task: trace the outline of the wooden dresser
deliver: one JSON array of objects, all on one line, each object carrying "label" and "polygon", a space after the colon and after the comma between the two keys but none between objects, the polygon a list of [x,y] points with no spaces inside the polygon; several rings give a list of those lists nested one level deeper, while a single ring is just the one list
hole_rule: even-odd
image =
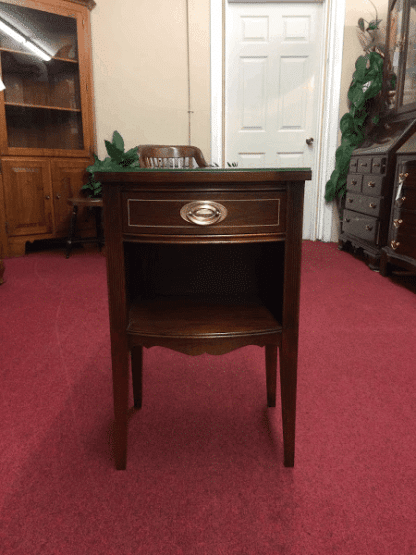
[{"label": "wooden dresser", "polygon": [[311,170],[251,170],[202,168],[193,170],[142,169],[135,172],[101,173],[96,177],[103,184],[104,228],[106,239],[115,422],[115,460],[117,470],[126,468],[129,358],[131,354],[134,405],[138,409],[142,403],[142,348],[161,346],[191,355],[206,353],[219,355],[247,345],[265,346],[267,405],[273,407],[276,401],[277,354],[279,350],[285,466],[294,466],[297,358],[298,342],[300,275],[304,181],[311,179]]},{"label": "wooden dresser", "polygon": [[396,152],[416,128],[416,121],[410,121],[406,119],[394,121],[390,118],[378,126],[359,149],[355,150],[351,159],[349,173],[347,177],[347,190],[342,221],[342,232],[339,239],[340,248],[347,249],[350,245],[355,249],[362,249],[367,258],[369,267],[374,270],[379,270],[382,249],[387,243],[388,230],[396,164]]}]

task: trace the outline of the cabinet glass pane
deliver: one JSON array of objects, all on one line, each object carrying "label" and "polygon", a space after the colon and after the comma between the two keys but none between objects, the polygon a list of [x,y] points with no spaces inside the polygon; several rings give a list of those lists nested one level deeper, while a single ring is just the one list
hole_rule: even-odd
[{"label": "cabinet glass pane", "polygon": [[396,0],[390,15],[390,32],[388,48],[388,52],[390,80],[390,85],[391,89],[389,95],[389,103],[391,109],[396,108],[398,99],[397,86],[399,75],[400,60],[403,54],[403,0]]},{"label": "cabinet glass pane", "polygon": [[28,148],[83,149],[83,139],[77,41],[77,24],[76,19],[25,7],[0,2],[0,55],[2,79],[5,86],[4,95],[9,147]]},{"label": "cabinet glass pane", "polygon": [[403,99],[403,105],[408,105],[416,102],[416,6],[412,5],[409,16],[408,39],[408,45],[404,80]]}]

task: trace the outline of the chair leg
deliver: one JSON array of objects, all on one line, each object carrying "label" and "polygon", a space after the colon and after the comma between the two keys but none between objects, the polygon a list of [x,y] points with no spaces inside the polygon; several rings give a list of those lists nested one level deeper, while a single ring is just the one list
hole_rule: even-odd
[{"label": "chair leg", "polygon": [[280,377],[281,393],[282,419],[284,450],[284,466],[289,467],[294,467],[295,441],[296,405],[297,375],[297,359],[296,338],[283,337],[281,347],[279,351],[280,359]]},{"label": "chair leg", "polygon": [[276,407],[276,394],[277,372],[277,345],[266,345],[265,349],[266,361],[266,375],[267,397],[267,403],[268,407]]},{"label": "chair leg", "polygon": [[66,258],[68,259],[71,253],[73,240],[75,236],[76,227],[77,219],[78,206],[74,204],[70,222],[70,226],[69,235],[66,243],[67,247],[66,252]]},{"label": "chair leg", "polygon": [[143,346],[134,346],[131,350],[131,358],[132,376],[133,390],[134,406],[136,409],[140,409],[142,405],[142,377],[143,355]]}]

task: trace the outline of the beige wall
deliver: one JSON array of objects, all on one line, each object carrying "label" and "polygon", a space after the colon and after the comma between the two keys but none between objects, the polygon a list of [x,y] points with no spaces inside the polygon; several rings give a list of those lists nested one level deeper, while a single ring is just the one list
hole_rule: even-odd
[{"label": "beige wall", "polygon": [[[93,67],[98,157],[105,157],[104,139],[110,139],[114,130],[118,130],[123,137],[127,148],[146,143],[166,144],[189,144],[188,105],[188,92],[187,25],[186,0],[124,0],[120,3],[113,0],[97,0],[97,4],[91,14],[92,26]],[[188,0],[189,5],[191,98],[191,143],[200,147],[208,159],[210,158],[210,58],[209,35],[209,0]]]}]

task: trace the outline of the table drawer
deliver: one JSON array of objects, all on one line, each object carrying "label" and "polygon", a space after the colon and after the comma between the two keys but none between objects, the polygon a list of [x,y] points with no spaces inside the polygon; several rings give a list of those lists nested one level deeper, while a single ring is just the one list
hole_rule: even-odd
[{"label": "table drawer", "polygon": [[380,198],[356,194],[347,191],[346,200],[346,208],[372,216],[377,217],[381,214],[380,213],[383,201],[383,198]]},{"label": "table drawer", "polygon": [[123,233],[139,235],[226,235],[284,233],[286,228],[285,216],[286,212],[286,191],[265,193],[235,193],[231,195],[226,193],[178,193],[174,194],[164,193],[126,192],[122,193],[123,211]]},{"label": "table drawer", "polygon": [[379,220],[376,218],[357,213],[349,210],[344,210],[343,217],[343,232],[350,234],[374,244],[377,244],[378,240]]}]

